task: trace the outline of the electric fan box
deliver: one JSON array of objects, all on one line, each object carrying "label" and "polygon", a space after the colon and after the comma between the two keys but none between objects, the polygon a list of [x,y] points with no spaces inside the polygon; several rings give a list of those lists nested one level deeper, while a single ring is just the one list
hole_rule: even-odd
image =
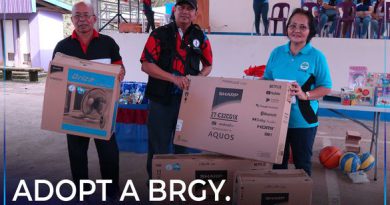
[{"label": "electric fan box", "polygon": [[304,205],[311,205],[313,181],[302,169],[287,169],[285,170],[268,170],[242,171],[236,172],[234,179],[234,191],[233,204],[240,205],[265,204]]},{"label": "electric fan box", "polygon": [[[195,195],[197,196],[201,194],[202,190],[206,190],[207,195],[206,199],[202,203],[198,202],[199,204],[231,204],[231,201],[227,203],[225,200],[226,196],[233,197],[234,173],[239,170],[243,171],[256,170],[268,170],[272,169],[272,164],[264,162],[252,160],[233,157],[225,155],[211,154],[167,154],[163,155],[154,155],[153,162],[153,179],[159,179],[165,181],[168,187],[170,180],[178,179],[183,180],[187,186],[193,181],[198,179],[206,181],[208,180],[212,180],[217,188],[222,180],[226,180],[219,194],[220,199],[223,200],[220,203],[214,202],[214,193],[212,192],[209,184],[204,186],[200,185],[195,185]],[[185,196],[186,200],[190,197]]]},{"label": "electric fan box", "polygon": [[189,90],[184,90],[175,133],[174,144],[233,156],[280,164],[282,162],[289,119],[291,103],[289,101],[288,82],[259,80],[189,76],[190,82]]},{"label": "electric fan box", "polygon": [[105,64],[77,58],[65,55],[61,53],[57,53],[52,61],[51,61],[45,88],[41,128],[47,130],[105,140],[109,140],[115,129],[115,124],[117,107],[120,91],[119,92],[120,83],[118,79],[118,75],[121,69],[119,65]]}]

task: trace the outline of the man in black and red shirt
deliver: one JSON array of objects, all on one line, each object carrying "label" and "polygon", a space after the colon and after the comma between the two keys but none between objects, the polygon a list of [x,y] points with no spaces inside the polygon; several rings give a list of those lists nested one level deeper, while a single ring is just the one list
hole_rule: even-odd
[{"label": "man in black and red shirt", "polygon": [[154,15],[154,11],[152,9],[152,4],[151,0],[143,0],[143,10],[145,15],[147,19],[147,26],[146,31],[148,34],[151,27],[152,31],[155,29]]},{"label": "man in black and red shirt", "polygon": [[[59,42],[54,49],[53,56],[58,52],[83,59],[89,60],[93,60],[104,63],[108,63],[122,65],[122,70],[118,79],[123,80],[125,71],[119,51],[119,47],[111,37],[99,33],[92,28],[97,19],[90,4],[79,2],[73,6],[71,19],[75,29],[72,35]],[[119,153],[115,138],[114,134],[109,141],[94,139],[99,158],[101,174],[102,178],[112,180],[112,184],[107,184],[107,195],[112,198],[116,197],[119,192]],[[88,179],[88,158],[87,153],[89,142],[89,138],[68,134],[67,137],[68,150],[72,175],[74,181],[78,186],[81,179]]]},{"label": "man in black and red shirt", "polygon": [[[167,25],[160,27],[153,31],[147,41],[141,57],[142,70],[149,75],[149,78],[146,91],[146,96],[150,100],[148,122],[147,121],[149,146],[147,164],[148,175],[151,179],[151,169],[152,159],[154,154],[167,154],[172,144],[172,139],[176,125],[180,104],[183,89],[187,89],[189,84],[187,75],[195,75],[206,76],[211,72],[212,66],[212,52],[210,43],[207,37],[201,29],[196,25],[192,23],[195,19],[197,14],[197,0],[177,0],[175,7],[175,21]],[[186,148],[179,146],[174,146],[174,153],[186,153]],[[204,66],[200,70],[200,62]]]}]

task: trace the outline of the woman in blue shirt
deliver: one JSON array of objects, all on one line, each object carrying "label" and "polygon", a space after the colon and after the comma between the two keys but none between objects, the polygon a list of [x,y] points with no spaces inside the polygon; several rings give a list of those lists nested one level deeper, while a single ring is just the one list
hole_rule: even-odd
[{"label": "woman in blue shirt", "polygon": [[292,102],[289,124],[286,141],[283,162],[281,165],[273,165],[277,169],[287,169],[290,145],[292,151],[294,163],[297,169],[304,169],[311,176],[311,165],[312,149],[317,129],[318,123],[317,113],[318,109],[318,99],[329,93],[332,85],[328,65],[325,57],[322,52],[313,47],[309,41],[316,35],[316,30],[312,14],[300,8],[294,10],[287,24],[288,29],[287,33],[290,41],[285,45],[280,46],[273,50],[267,64],[264,79],[273,80],[287,80],[292,82],[290,90],[292,96],[296,98],[296,103]]}]

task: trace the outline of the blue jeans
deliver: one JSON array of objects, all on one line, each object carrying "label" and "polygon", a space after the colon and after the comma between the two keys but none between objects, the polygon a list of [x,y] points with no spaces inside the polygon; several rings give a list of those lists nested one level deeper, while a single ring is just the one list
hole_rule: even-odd
[{"label": "blue jeans", "polygon": [[268,17],[269,4],[267,3],[258,3],[254,1],[253,6],[253,8],[255,16],[255,25],[256,33],[259,34],[260,34],[259,26],[260,24],[260,15],[263,21],[264,27],[264,33],[267,34],[268,34],[268,24],[269,24],[267,15]]},{"label": "blue jeans", "polygon": [[272,167],[275,169],[288,169],[288,163],[290,152],[290,145],[292,151],[294,164],[296,169],[304,169],[307,174],[311,177],[311,169],[312,163],[311,159],[312,155],[312,148],[314,143],[317,127],[311,128],[289,128],[287,134],[284,153],[283,160],[282,164],[276,164]]},{"label": "blue jeans", "polygon": [[[355,19],[356,37],[359,38],[365,38],[367,34],[368,30],[368,27],[371,20],[371,17],[369,16],[367,16],[362,18],[360,17],[356,17]],[[361,22],[362,24],[362,29],[361,26]]]},{"label": "blue jeans", "polygon": [[331,28],[330,26],[329,33],[333,33],[335,30],[337,23],[339,17],[336,10],[332,10],[330,9],[328,10],[327,10],[323,13],[320,14],[319,32],[320,33],[322,29],[323,29],[325,25],[328,21],[332,21]]},{"label": "blue jeans", "polygon": [[[147,166],[147,170],[150,180],[152,177],[152,161],[154,154],[169,154],[172,144],[176,126],[180,105],[181,100],[181,96],[177,95],[172,96],[172,100],[170,104],[166,105],[151,101],[150,100],[149,107],[149,112],[147,125],[148,131],[148,147]],[[174,154],[184,154],[188,153],[187,148],[178,145],[174,145]]]},{"label": "blue jeans", "polygon": [[378,20],[374,19],[372,19],[371,22],[371,33],[374,35],[370,37],[373,38],[379,38],[381,34],[382,35],[383,35],[385,30],[384,25],[382,25],[382,31],[379,35],[379,24]]}]

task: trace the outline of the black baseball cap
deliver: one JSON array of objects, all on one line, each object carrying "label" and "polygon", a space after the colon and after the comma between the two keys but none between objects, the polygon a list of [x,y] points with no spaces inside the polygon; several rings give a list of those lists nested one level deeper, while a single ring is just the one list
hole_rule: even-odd
[{"label": "black baseball cap", "polygon": [[197,9],[197,0],[176,0],[176,5],[184,4],[188,4],[190,5],[195,9]]}]

